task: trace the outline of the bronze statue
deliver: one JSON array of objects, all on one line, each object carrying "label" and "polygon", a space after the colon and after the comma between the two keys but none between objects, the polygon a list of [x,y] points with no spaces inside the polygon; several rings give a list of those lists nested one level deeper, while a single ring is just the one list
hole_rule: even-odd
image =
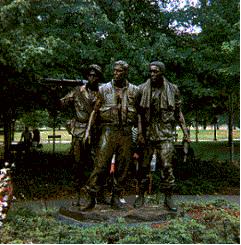
[{"label": "bronze statue", "polygon": [[161,173],[161,182],[162,190],[165,195],[165,206],[170,210],[177,211],[177,208],[174,203],[172,196],[175,179],[173,172],[172,160],[174,152],[174,130],[177,122],[180,126],[183,132],[184,136],[183,140],[187,142],[189,141],[189,137],[181,107],[181,102],[179,89],[175,84],[171,83],[164,77],[165,69],[165,65],[159,61],[154,61],[149,64],[150,74],[150,78],[144,83],[139,86],[140,92],[140,121],[138,129],[139,133],[139,139],[140,145],[144,146],[144,155],[141,162],[139,177],[138,181],[139,185],[139,195],[135,201],[134,206],[135,208],[141,207],[144,203],[144,193],[147,188],[149,180],[148,181],[148,176],[150,169],[150,163],[153,156],[156,157],[157,168],[159,168]]},{"label": "bronze statue", "polygon": [[89,117],[94,108],[98,95],[98,89],[99,83],[103,81],[103,77],[102,70],[100,66],[95,64],[89,66],[87,73],[87,77],[88,81],[85,85],[77,86],[64,97],[61,100],[62,106],[65,106],[71,104],[74,106],[76,114],[74,119],[68,121],[67,126],[68,131],[72,136],[72,148],[74,156],[74,166],[73,170],[75,177],[75,187],[78,197],[76,205],[79,205],[80,199],[80,189],[84,184],[86,179],[84,175],[85,170],[91,171],[93,168],[93,157],[95,148],[98,141],[98,128],[92,127],[90,134],[91,140],[91,144],[85,144],[84,139],[86,128],[88,123]]},{"label": "bronze statue", "polygon": [[84,210],[90,210],[94,208],[96,204],[96,194],[102,187],[106,183],[102,183],[111,175],[112,185],[111,207],[114,209],[122,209],[124,208],[119,198],[123,190],[129,165],[132,159],[131,152],[131,129],[136,120],[137,113],[136,112],[136,105],[135,98],[138,88],[127,80],[128,70],[128,64],[124,61],[118,61],[114,63],[113,80],[100,86],[99,90],[101,101],[99,108],[99,113],[102,131],[98,148],[97,150],[95,167],[85,187],[85,189],[89,195],[90,201]]}]

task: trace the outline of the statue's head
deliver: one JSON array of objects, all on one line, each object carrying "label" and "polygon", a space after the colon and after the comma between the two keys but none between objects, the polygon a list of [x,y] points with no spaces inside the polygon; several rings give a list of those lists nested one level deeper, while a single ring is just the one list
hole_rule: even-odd
[{"label": "statue's head", "polygon": [[91,64],[88,68],[87,73],[88,82],[94,84],[92,83],[98,84],[96,83],[102,82],[104,81],[104,77],[103,74],[102,69],[99,65],[95,64]]},{"label": "statue's head", "polygon": [[124,70],[128,70],[129,66],[127,62],[123,60],[119,60],[115,62],[114,65],[117,66],[117,65],[122,67]]},{"label": "statue's head", "polygon": [[160,61],[154,61],[150,63],[149,65],[150,67],[153,66],[159,67],[158,68],[162,74],[164,74],[166,69],[164,63]]},{"label": "statue's head", "polygon": [[158,86],[162,85],[163,81],[163,76],[165,72],[165,67],[164,63],[163,63],[159,61],[154,61],[149,64],[150,74],[151,81],[154,86]]},{"label": "statue's head", "polygon": [[125,79],[126,77],[127,79],[129,65],[128,64],[127,62],[122,60],[119,60],[114,63],[114,80],[116,81],[120,81]]},{"label": "statue's head", "polygon": [[97,73],[102,74],[102,69],[99,65],[95,64],[91,64],[88,69],[90,70],[88,71],[95,70]]}]

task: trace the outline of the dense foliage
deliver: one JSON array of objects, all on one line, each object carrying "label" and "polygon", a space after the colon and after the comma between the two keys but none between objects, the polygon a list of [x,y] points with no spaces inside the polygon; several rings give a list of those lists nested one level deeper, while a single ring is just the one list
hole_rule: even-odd
[{"label": "dense foliage", "polygon": [[217,200],[209,203],[184,203],[181,205],[183,210],[181,215],[174,219],[170,219],[163,222],[144,225],[131,225],[126,223],[120,219],[115,225],[111,224],[103,224],[81,227],[62,223],[56,219],[56,210],[50,209],[44,210],[35,209],[26,206],[22,208],[12,209],[9,213],[8,219],[1,231],[1,235],[0,239],[1,243],[57,243],[72,244],[76,243],[80,244],[99,243],[112,243],[127,244],[131,243],[140,244],[165,244],[169,243],[174,244],[192,244],[196,243],[209,244],[214,244],[239,243],[239,214],[238,207],[224,200]]},{"label": "dense foliage", "polygon": [[[0,108],[1,114],[11,109],[12,117],[16,118],[23,108],[27,111],[40,106],[48,109],[48,103],[52,104],[51,96],[47,96],[52,93],[36,83],[42,76],[74,78],[83,77],[83,72],[87,65],[94,62],[103,66],[107,81],[111,78],[112,63],[117,59],[126,59],[130,65],[130,80],[136,84],[142,83],[146,77],[148,72],[147,65],[152,59],[161,59],[167,64],[167,78],[180,85],[185,101],[185,111],[193,117],[192,111],[196,107],[202,114],[200,121],[206,117],[211,122],[209,110],[213,114],[218,115],[227,112],[228,108],[227,101],[228,96],[231,92],[235,99],[234,103],[238,106],[239,88],[239,2],[235,0],[229,1],[199,1],[195,7],[188,0],[186,5],[183,9],[178,8],[168,11],[168,6],[177,4],[174,0],[110,1],[87,0],[69,1],[49,0],[39,1],[23,0],[13,1],[5,0],[0,2],[0,16],[1,20],[0,29],[1,36],[0,45],[0,60],[2,88],[0,92],[2,100],[8,102]],[[195,25],[202,31],[198,33],[186,31]]]},{"label": "dense foliage", "polygon": [[[85,69],[91,63],[99,63],[103,68],[107,82],[112,76],[112,66],[114,61],[118,59],[125,59],[130,65],[129,80],[136,84],[144,82],[147,77],[149,62],[155,59],[160,59],[166,64],[167,70],[166,76],[173,82],[179,84],[184,100],[184,112],[188,124],[202,124],[213,123],[218,116],[227,119],[229,124],[229,141],[231,146],[232,136],[232,125],[239,122],[239,2],[235,0],[229,1],[198,1],[196,5],[188,0],[182,9],[176,0],[108,1],[91,0],[63,1],[57,0],[49,1],[17,0],[13,1],[5,0],[0,2],[0,32],[1,36],[0,45],[0,72],[1,88],[0,123],[4,128],[5,150],[5,158],[8,158],[12,132],[14,128],[15,120],[21,118],[21,116],[34,110],[48,110],[52,121],[49,125],[54,127],[63,124],[65,112],[58,116],[58,99],[66,93],[68,89],[44,85],[39,83],[42,77],[67,78],[84,78]],[[29,125],[33,122],[28,120]]]}]

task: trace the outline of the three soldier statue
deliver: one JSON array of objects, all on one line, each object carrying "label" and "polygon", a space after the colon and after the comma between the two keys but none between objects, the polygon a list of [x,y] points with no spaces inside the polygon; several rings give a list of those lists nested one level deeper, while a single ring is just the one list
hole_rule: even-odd
[{"label": "three soldier statue", "polygon": [[[88,195],[89,201],[82,211],[92,210],[97,203],[110,204],[112,209],[125,210],[125,204],[120,201],[126,182],[128,171],[133,163],[133,157],[138,161],[138,195],[134,203],[134,208],[141,208],[144,203],[144,196],[149,184],[150,163],[154,153],[156,160],[156,166],[160,171],[161,190],[165,196],[164,204],[170,210],[176,212],[177,208],[172,196],[175,179],[173,172],[172,159],[175,151],[174,146],[175,128],[177,122],[184,133],[183,142],[189,142],[189,135],[181,109],[181,101],[179,89],[175,84],[169,82],[164,75],[165,71],[165,65],[159,61],[149,63],[149,71],[150,75],[146,82],[138,86],[131,83],[128,79],[129,64],[122,60],[114,62],[112,81],[105,83],[101,66],[94,64],[90,65],[87,74],[87,83],[76,87],[61,100],[63,106],[73,102],[76,113],[75,119],[69,121],[67,127],[73,138],[72,146],[75,160],[74,168],[76,189],[78,196],[76,205],[79,205],[80,193],[83,189]],[[105,199],[104,191],[106,180],[111,175],[112,182],[111,197],[110,202]],[[87,166],[90,174],[84,178],[82,173]],[[133,128],[137,135],[133,138]]]}]

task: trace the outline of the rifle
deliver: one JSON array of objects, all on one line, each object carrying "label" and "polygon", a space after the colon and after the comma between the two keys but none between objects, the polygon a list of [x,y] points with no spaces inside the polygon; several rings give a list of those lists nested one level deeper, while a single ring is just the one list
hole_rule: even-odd
[{"label": "rifle", "polygon": [[184,164],[187,160],[188,153],[189,147],[189,142],[185,141],[183,143],[184,157]]},{"label": "rifle", "polygon": [[101,105],[101,100],[99,96],[98,96],[96,101],[95,104],[94,109],[91,113],[89,119],[87,127],[85,134],[85,136],[83,140],[84,145],[87,141],[88,140],[89,145],[90,143],[90,132],[91,128],[95,121],[97,112],[100,109]]},{"label": "rifle", "polygon": [[40,81],[40,83],[47,85],[65,86],[75,87],[76,86],[80,86],[86,84],[87,82],[86,80],[82,80],[78,79],[74,80],[70,79],[63,79],[47,78],[42,78]]},{"label": "rifle", "polygon": [[116,165],[115,167],[116,163],[116,154],[114,153],[112,157],[110,169],[111,181],[111,188],[112,196],[114,195],[116,182],[115,177],[115,173]]}]

